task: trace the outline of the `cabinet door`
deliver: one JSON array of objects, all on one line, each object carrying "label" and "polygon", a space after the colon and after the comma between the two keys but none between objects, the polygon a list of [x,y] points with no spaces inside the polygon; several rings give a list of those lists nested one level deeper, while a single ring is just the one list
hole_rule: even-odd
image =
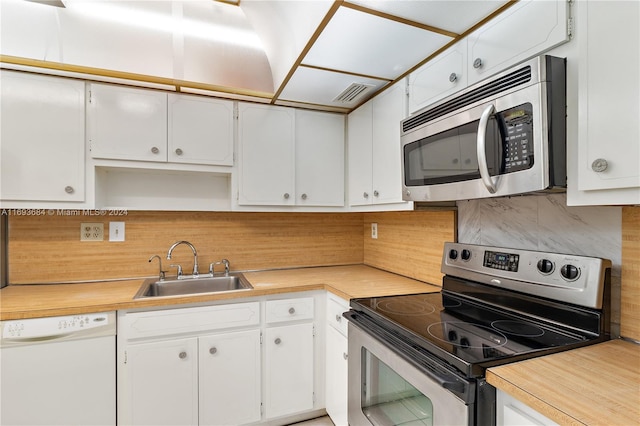
[{"label": "cabinet door", "polygon": [[334,424],[339,425],[347,425],[347,377],[348,339],[332,327],[327,327],[326,344],[326,409]]},{"label": "cabinet door", "polygon": [[84,201],[84,82],[74,80],[1,70],[0,118],[1,122],[0,181],[0,192],[2,200],[36,201]]},{"label": "cabinet door", "polygon": [[127,370],[130,416],[125,415],[120,424],[145,425],[177,425],[198,424],[198,347],[197,338],[190,338],[131,345],[126,348],[126,360],[124,366]]},{"label": "cabinet door", "polygon": [[313,409],[314,373],[314,364],[313,323],[308,323],[278,327],[267,328],[265,332],[265,400],[265,413],[267,418],[273,418],[305,411]]},{"label": "cabinet door", "polygon": [[240,156],[239,205],[293,205],[295,201],[295,172],[294,135],[295,115],[293,109],[280,107],[239,103],[239,134]]},{"label": "cabinet door", "polygon": [[167,94],[162,92],[113,85],[91,84],[87,109],[89,142],[92,158],[152,161],[167,162]]},{"label": "cabinet door", "polygon": [[405,118],[406,100],[404,81],[402,81],[373,99],[372,109],[373,125],[372,154],[372,165],[373,171],[372,175],[373,203],[377,204],[402,202],[401,152],[400,139],[401,120]]},{"label": "cabinet door", "polygon": [[496,391],[496,426],[559,426],[555,422],[523,403],[500,390]]},{"label": "cabinet door", "polygon": [[468,83],[472,84],[522,61],[535,56],[553,47],[569,40],[568,29],[568,2],[564,0],[543,1],[531,0],[522,0],[499,16],[484,25],[468,37]]},{"label": "cabinet door", "polygon": [[[581,2],[579,6],[583,11],[580,15],[583,24],[580,28],[579,75],[579,141],[577,145],[578,155],[578,190],[583,191],[625,188],[629,190],[627,197],[611,194],[609,200],[603,199],[608,204],[631,204],[640,202],[640,78],[640,52],[637,47],[640,42],[640,3],[623,1],[607,2]],[[620,78],[621,74],[630,78]],[[623,44],[618,40],[627,40]]]},{"label": "cabinet door", "polygon": [[296,114],[296,204],[310,206],[344,206],[344,115],[298,110]]},{"label": "cabinet door", "polygon": [[372,134],[373,130],[372,121],[372,101],[369,101],[348,115],[348,158],[349,204],[354,206],[371,204],[372,196]]},{"label": "cabinet door", "polygon": [[259,421],[261,416],[260,408],[261,400],[261,363],[260,330],[253,330],[208,336],[199,338],[199,401],[200,425],[234,425],[250,423]]},{"label": "cabinet door", "polygon": [[233,102],[203,97],[170,93],[168,100],[168,161],[172,162],[217,165],[233,165]]},{"label": "cabinet door", "polygon": [[434,59],[410,74],[409,79],[409,112],[412,113],[437,101],[447,96],[465,88],[467,84],[467,77],[466,60],[467,56],[466,47],[466,38],[457,43]]}]

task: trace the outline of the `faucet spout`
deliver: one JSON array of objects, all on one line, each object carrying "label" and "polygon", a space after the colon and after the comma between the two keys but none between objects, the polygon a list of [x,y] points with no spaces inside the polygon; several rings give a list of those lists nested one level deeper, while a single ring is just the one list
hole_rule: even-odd
[{"label": "faucet spout", "polygon": [[196,277],[199,275],[198,268],[198,262],[197,251],[195,247],[190,242],[182,240],[175,243],[169,248],[167,255],[167,260],[171,260],[172,253],[175,248],[179,245],[184,244],[186,245],[192,250],[194,257],[193,276]]},{"label": "faucet spout", "polygon": [[160,256],[158,255],[152,255],[148,260],[148,262],[152,262],[155,258],[157,258],[159,262],[159,281],[164,281],[165,277],[165,272],[162,268],[162,261]]}]

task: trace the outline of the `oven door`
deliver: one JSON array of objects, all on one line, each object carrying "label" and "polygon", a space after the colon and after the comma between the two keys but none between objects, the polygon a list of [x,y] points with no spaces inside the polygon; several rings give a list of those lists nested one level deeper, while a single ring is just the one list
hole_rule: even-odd
[{"label": "oven door", "polygon": [[428,372],[401,356],[387,344],[362,329],[352,319],[349,323],[348,394],[348,421],[351,426],[372,425],[381,426],[405,424],[438,425],[469,425],[472,421],[473,406],[466,403],[446,388],[453,388],[473,393],[473,383],[466,382],[456,375],[449,375],[441,370]]}]

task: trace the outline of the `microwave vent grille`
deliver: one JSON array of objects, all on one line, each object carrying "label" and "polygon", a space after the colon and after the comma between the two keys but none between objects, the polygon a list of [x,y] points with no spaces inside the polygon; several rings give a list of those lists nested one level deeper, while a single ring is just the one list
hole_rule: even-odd
[{"label": "microwave vent grille", "polygon": [[406,119],[402,124],[402,128],[403,132],[407,132],[428,122],[476,102],[529,82],[532,74],[530,66],[526,66],[461,95],[431,109],[425,111],[413,117]]}]

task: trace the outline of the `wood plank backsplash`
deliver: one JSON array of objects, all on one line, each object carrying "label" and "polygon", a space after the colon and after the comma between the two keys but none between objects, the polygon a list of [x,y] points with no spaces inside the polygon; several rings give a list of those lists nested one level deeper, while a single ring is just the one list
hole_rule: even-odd
[{"label": "wood plank backsplash", "polygon": [[[169,263],[181,264],[186,274],[191,272],[193,257],[187,246],[176,247],[172,261],[166,260],[167,249],[176,241],[188,240],[198,249],[200,272],[207,272],[209,263],[225,258],[229,259],[233,270],[255,270],[279,268],[352,264],[367,264],[413,278],[436,284],[440,283],[440,260],[443,241],[452,239],[455,231],[454,212],[325,213],[176,212],[156,212],[130,211],[125,217],[84,216],[80,215],[11,216],[9,222],[9,284],[25,284],[95,280],[152,276],[158,273],[158,261],[148,262],[150,256],[157,254],[162,257],[164,270],[176,271]],[[84,222],[104,222],[105,240],[98,242],[80,242],[80,225]],[[125,221],[126,242],[108,242],[109,221]],[[363,233],[370,221],[379,221],[380,238],[373,243]]]},{"label": "wood plank backsplash", "polygon": [[621,328],[620,332],[621,336],[640,341],[640,207],[624,207],[622,210],[622,258],[621,319]]},{"label": "wood plank backsplash", "polygon": [[[364,264],[417,279],[440,286],[442,282],[441,262],[445,241],[456,241],[456,211],[413,211],[411,212],[397,212],[365,213],[363,234],[364,240]],[[378,231],[378,239],[371,238],[371,223],[377,223]]]}]

